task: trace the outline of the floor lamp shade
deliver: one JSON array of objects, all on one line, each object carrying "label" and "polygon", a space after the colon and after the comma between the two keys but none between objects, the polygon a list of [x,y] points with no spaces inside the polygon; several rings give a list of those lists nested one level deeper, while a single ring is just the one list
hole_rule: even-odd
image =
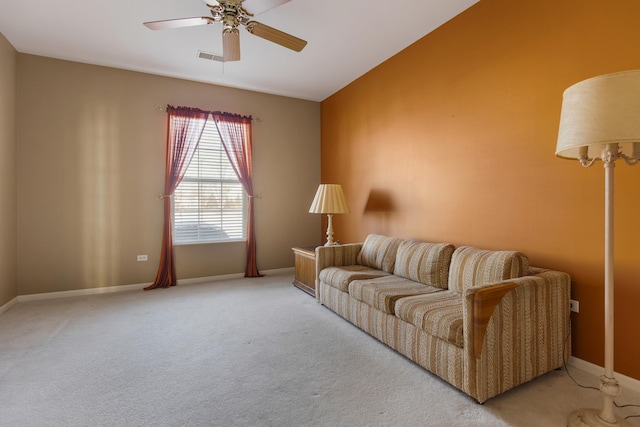
[{"label": "floor lamp shade", "polygon": [[589,409],[580,409],[571,414],[567,426],[629,426],[626,420],[615,416],[613,399],[622,392],[614,375],[614,231],[614,169],[616,160],[622,160],[629,165],[636,165],[640,160],[640,70],[634,70],[600,76],[585,80],[570,87],[564,92],[556,152],[557,157],[578,160],[583,167],[591,167],[596,160],[602,160],[605,170],[605,221],[604,232],[605,236],[604,261],[605,266],[604,289],[604,303],[605,307],[604,326],[605,341],[604,356],[604,373],[599,380],[604,402],[601,410]]},{"label": "floor lamp shade", "polygon": [[564,92],[556,155],[563,158],[578,159],[585,156],[591,159],[601,157],[603,144],[618,143],[621,153],[629,157],[638,157],[640,148],[640,69],[600,76],[585,80],[570,87]]},{"label": "floor lamp shade", "polygon": [[333,240],[332,215],[335,214],[339,214],[350,213],[343,190],[340,184],[321,184],[318,188],[308,213],[324,214],[328,214],[327,242],[324,246],[330,246],[335,244]]}]

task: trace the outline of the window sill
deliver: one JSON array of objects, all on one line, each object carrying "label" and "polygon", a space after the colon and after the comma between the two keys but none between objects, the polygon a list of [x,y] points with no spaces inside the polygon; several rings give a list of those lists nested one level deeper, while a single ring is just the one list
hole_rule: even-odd
[{"label": "window sill", "polygon": [[173,246],[184,246],[201,245],[220,244],[231,243],[235,243],[246,242],[246,239],[228,239],[230,240],[208,241],[204,241],[182,242],[175,242],[174,241]]}]

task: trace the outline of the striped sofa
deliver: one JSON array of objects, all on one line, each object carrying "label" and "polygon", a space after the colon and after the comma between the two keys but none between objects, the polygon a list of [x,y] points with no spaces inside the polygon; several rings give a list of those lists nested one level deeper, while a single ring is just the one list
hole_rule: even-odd
[{"label": "striped sofa", "polygon": [[570,278],[566,273],[530,267],[524,254],[513,251],[489,251],[466,246],[455,248],[451,244],[419,242],[372,234],[363,243],[317,247],[316,252],[316,298],[321,303],[376,338],[482,403],[492,397],[563,365],[563,357],[569,354],[569,314]]}]

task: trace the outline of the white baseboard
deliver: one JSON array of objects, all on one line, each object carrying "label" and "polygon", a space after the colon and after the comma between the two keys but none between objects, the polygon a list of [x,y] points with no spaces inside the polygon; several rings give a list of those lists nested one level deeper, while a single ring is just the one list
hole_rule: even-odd
[{"label": "white baseboard", "polygon": [[231,274],[216,276],[200,277],[194,278],[182,279],[178,279],[177,284],[180,285],[184,285],[201,284],[210,282],[215,281],[227,280],[243,278],[245,273],[235,273]]},{"label": "white baseboard", "polygon": [[[197,284],[206,283],[215,281],[244,278],[244,273],[235,273],[233,274],[223,275],[203,277],[194,278],[186,279],[179,279],[178,282],[179,285]],[[267,270],[260,273],[266,276],[269,276],[285,274],[290,274],[294,272],[293,266],[288,268],[277,269]]]},{"label": "white baseboard", "polygon": [[[153,283],[148,283],[123,285],[93,288],[65,291],[24,295],[19,295],[11,301],[0,308],[0,314],[6,311],[19,302],[23,302],[59,298],[91,295],[134,290],[141,290]],[[194,278],[182,279],[178,279],[178,285],[184,285],[208,283],[214,281],[226,280],[243,278],[245,273],[236,273],[232,274]],[[294,272],[294,267],[289,268],[275,269],[263,272],[264,275],[271,275],[290,274]]]},{"label": "white baseboard", "polygon": [[15,297],[15,298],[0,307],[0,315],[8,310],[19,302],[18,297]]},{"label": "white baseboard", "polygon": [[272,269],[262,273],[265,275],[277,275],[292,274],[296,271],[294,267],[286,267],[288,268]]},{"label": "white baseboard", "polygon": [[[591,374],[599,378],[604,372],[604,368],[578,358],[571,356],[568,362],[568,365]],[[640,393],[640,380],[635,379],[616,372],[615,371],[614,375],[622,389],[628,389]]]},{"label": "white baseboard", "polygon": [[17,297],[18,301],[21,302],[43,300],[79,296],[81,296],[119,292],[142,289],[151,283],[147,283],[145,284],[139,284],[123,285],[104,287],[93,288],[65,291],[59,291],[55,292],[21,295]]}]

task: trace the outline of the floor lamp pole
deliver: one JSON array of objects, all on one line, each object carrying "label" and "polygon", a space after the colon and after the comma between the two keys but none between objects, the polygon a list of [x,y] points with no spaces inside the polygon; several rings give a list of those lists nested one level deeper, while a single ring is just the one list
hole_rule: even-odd
[{"label": "floor lamp pole", "polygon": [[600,390],[603,395],[603,406],[601,412],[594,409],[581,409],[570,415],[568,426],[616,426],[625,427],[631,425],[625,420],[614,415],[614,398],[620,395],[621,391],[620,386],[614,376],[614,175],[615,161],[618,155],[618,144],[608,144],[602,155],[605,171],[605,284],[604,288],[605,322],[604,338],[605,342],[604,365],[604,373],[600,378]]},{"label": "floor lamp pole", "polygon": [[604,395],[604,403],[599,417],[608,422],[615,423],[616,418],[613,412],[613,398],[620,394],[620,387],[614,377],[614,177],[615,159],[609,159],[604,163],[605,173],[605,286],[604,290],[605,312],[605,334],[604,375],[601,379],[601,389]]}]

